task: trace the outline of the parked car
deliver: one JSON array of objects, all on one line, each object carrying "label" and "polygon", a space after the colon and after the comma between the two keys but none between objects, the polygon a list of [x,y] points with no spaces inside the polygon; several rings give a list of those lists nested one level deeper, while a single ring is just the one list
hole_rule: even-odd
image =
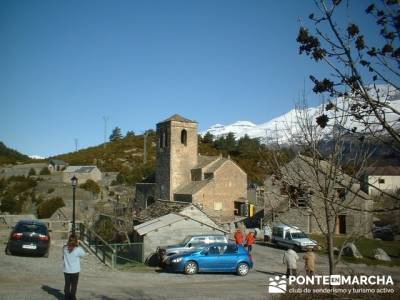
[{"label": "parked car", "polygon": [[168,256],[194,250],[209,244],[218,242],[221,243],[228,243],[228,239],[225,235],[207,234],[202,234],[198,235],[190,235],[185,238],[181,243],[175,245],[171,245],[164,247],[160,247],[156,250],[159,257],[160,261],[164,261]]},{"label": "parked car", "polygon": [[317,248],[317,242],[311,239],[303,232],[297,227],[283,224],[273,225],[272,232],[272,242],[279,246],[287,248],[291,247],[297,251],[303,251],[310,247]]},{"label": "parked car", "polygon": [[14,227],[10,234],[8,242],[6,246],[6,254],[35,254],[43,256],[48,257],[50,244],[50,238],[49,231],[45,223],[41,221],[35,220],[20,220]]},{"label": "parked car", "polygon": [[378,238],[385,241],[393,241],[395,236],[393,228],[391,225],[386,225],[384,226],[374,227],[372,231],[373,235],[374,238]]},{"label": "parked car", "polygon": [[253,266],[252,257],[243,246],[229,243],[214,243],[205,246],[201,249],[169,256],[165,262],[167,271],[168,270],[179,272],[183,272],[188,275],[192,275],[198,272],[231,272],[236,273],[241,276],[245,276]]}]

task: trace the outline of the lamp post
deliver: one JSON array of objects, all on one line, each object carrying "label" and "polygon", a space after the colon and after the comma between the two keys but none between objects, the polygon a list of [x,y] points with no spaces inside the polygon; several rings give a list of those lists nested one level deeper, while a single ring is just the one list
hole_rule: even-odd
[{"label": "lamp post", "polygon": [[73,190],[73,200],[72,217],[72,234],[76,235],[75,234],[75,199],[76,187],[78,183],[78,180],[75,175],[71,179],[72,186]]}]

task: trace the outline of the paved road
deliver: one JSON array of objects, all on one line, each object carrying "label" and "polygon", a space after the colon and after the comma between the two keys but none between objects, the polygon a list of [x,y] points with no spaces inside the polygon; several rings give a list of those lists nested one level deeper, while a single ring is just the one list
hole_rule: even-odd
[{"label": "paved road", "polygon": [[[283,250],[268,247],[261,245],[254,245],[253,258],[255,262],[255,268],[245,277],[227,274],[199,274],[192,276],[159,272],[153,270],[138,273],[132,272],[112,271],[98,263],[93,255],[87,256],[82,262],[82,270],[79,281],[78,290],[78,299],[219,299],[265,299],[269,298],[266,285],[267,277],[284,271],[284,267],[281,262]],[[3,249],[0,253],[0,299],[18,300],[23,299],[63,299],[63,286],[64,282],[62,270],[61,249],[61,244],[53,243],[49,258],[16,256],[5,256]],[[320,258],[317,266],[321,273],[326,271],[326,259]],[[364,267],[368,271],[386,273],[387,269],[373,269]],[[398,269],[388,269],[400,279],[400,273]]]}]

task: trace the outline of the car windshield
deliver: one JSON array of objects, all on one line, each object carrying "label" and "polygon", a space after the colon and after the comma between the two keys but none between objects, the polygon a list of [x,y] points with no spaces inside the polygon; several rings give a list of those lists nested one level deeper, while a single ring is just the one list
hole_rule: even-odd
[{"label": "car windshield", "polygon": [[308,238],[306,234],[302,232],[293,232],[291,233],[292,239],[295,239]]},{"label": "car windshield", "polygon": [[186,245],[192,238],[192,236],[190,236],[186,237],[182,242],[181,245]]},{"label": "car windshield", "polygon": [[16,226],[16,231],[21,232],[35,232],[41,234],[47,234],[46,230],[47,231],[45,226],[36,224],[20,224]]}]

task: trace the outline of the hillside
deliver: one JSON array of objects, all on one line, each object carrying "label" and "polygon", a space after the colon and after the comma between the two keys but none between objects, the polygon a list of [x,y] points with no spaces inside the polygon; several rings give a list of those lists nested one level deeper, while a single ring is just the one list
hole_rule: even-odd
[{"label": "hillside", "polygon": [[[156,144],[154,131],[148,135],[147,142],[148,156],[146,165],[143,164],[143,152],[144,144],[143,135],[133,136],[126,137],[120,140],[84,149],[77,151],[52,157],[63,160],[72,165],[96,165],[104,172],[118,172],[122,173],[117,177],[117,182],[131,184],[144,180],[154,172],[156,156]],[[262,146],[257,139],[242,138],[238,140],[230,141],[225,141],[224,139],[208,140],[199,137],[199,153],[203,155],[217,156],[221,154],[225,156],[230,156],[248,175],[249,182],[253,182],[262,183],[268,168],[263,158],[269,155],[269,150]]]},{"label": "hillside", "polygon": [[30,160],[28,156],[21,153],[13,149],[7,147],[4,143],[0,141],[0,166],[2,165],[11,164],[15,164],[18,162],[26,162]]}]

